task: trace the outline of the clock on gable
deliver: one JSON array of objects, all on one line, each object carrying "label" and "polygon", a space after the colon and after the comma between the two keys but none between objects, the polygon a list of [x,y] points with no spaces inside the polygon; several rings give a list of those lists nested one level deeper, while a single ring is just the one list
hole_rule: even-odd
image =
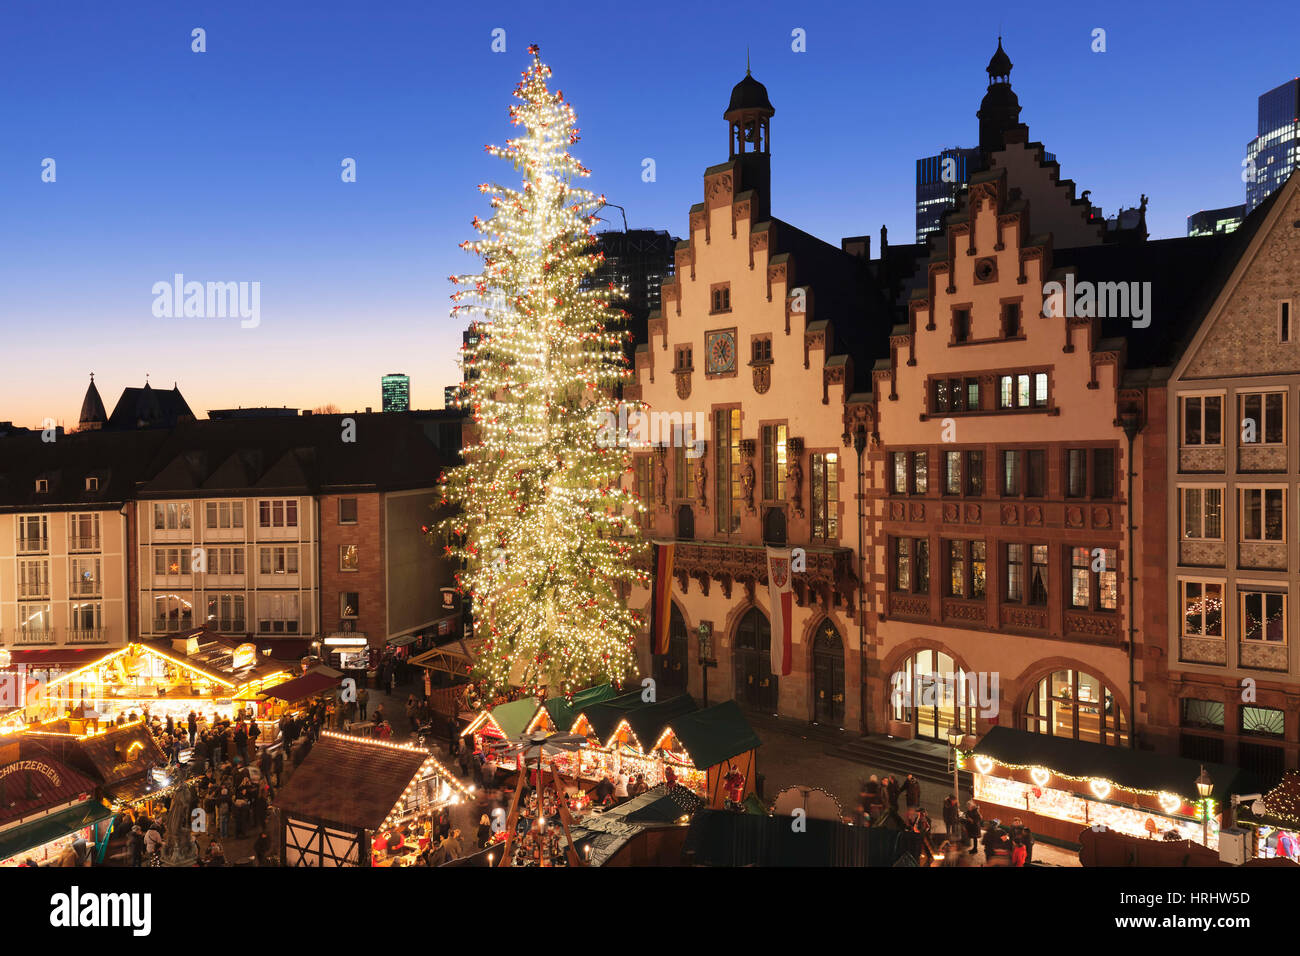
[{"label": "clock on gable", "polygon": [[706,332],[706,352],[707,356],[706,373],[710,375],[725,374],[734,374],[736,370],[737,355],[736,340],[736,329],[731,329]]}]

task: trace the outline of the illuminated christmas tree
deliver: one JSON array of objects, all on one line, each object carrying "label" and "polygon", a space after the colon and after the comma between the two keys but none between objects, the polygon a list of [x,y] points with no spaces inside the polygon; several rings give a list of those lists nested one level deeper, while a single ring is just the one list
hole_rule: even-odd
[{"label": "illuminated christmas tree", "polygon": [[484,639],[476,674],[493,694],[513,682],[534,693],[567,694],[602,681],[622,682],[635,673],[634,638],[642,618],[619,597],[623,585],[648,581],[632,562],[644,547],[633,515],[641,507],[635,496],[619,486],[630,465],[626,450],[608,441],[608,424],[618,412],[615,388],[632,376],[620,345],[625,334],[610,328],[621,313],[608,305],[613,288],[591,290],[586,279],[601,261],[590,229],[605,200],[571,183],[590,173],[568,150],[579,139],[572,107],[546,84],[551,72],[531,46],[532,63],[517,86],[509,117],[523,134],[487,151],[511,162],[522,175],[521,189],[483,183],[479,190],[491,197],[492,218],[472,221],[482,238],[461,245],[484,260],[481,274],[454,276],[453,318],[481,317],[478,340],[462,354],[473,426],[464,451],[464,463],[442,476],[443,504],[458,511],[442,525],[448,556],[466,562],[457,585],[473,599],[475,636]]}]

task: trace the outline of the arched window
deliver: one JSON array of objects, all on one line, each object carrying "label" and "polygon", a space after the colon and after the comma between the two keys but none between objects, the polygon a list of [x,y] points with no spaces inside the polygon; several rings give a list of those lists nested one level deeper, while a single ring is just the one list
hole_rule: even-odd
[{"label": "arched window", "polygon": [[653,675],[657,686],[656,693],[659,700],[686,693],[687,689],[689,660],[688,651],[688,638],[686,624],[677,605],[673,602],[670,613],[669,644],[667,655],[653,655]]},{"label": "arched window", "polygon": [[1128,743],[1127,727],[1122,709],[1111,690],[1093,675],[1073,670],[1058,670],[1040,680],[1031,692],[1025,707],[1025,729],[1031,732],[1112,745]]},{"label": "arched window", "polygon": [[828,618],[820,624],[812,642],[814,711],[813,718],[816,722],[838,726],[843,723],[845,711],[845,680],[844,675],[845,659],[843,642],[832,621]]},{"label": "arched window", "polygon": [[979,691],[974,674],[968,674],[956,666],[951,656],[941,651],[925,649],[907,658],[891,677],[890,692],[891,715],[893,720],[911,724],[914,736],[946,741],[948,728],[955,725],[966,734],[976,734],[976,719]]},{"label": "arched window", "polygon": [[773,545],[782,545],[786,543],[787,537],[787,523],[784,509],[776,507],[766,509],[763,524],[763,536],[765,543]]},{"label": "arched window", "polygon": [[770,665],[771,643],[770,626],[767,616],[755,606],[744,614],[737,626],[733,643],[735,682],[734,696],[743,704],[749,707],[775,713],[778,700],[778,679],[772,674]]}]

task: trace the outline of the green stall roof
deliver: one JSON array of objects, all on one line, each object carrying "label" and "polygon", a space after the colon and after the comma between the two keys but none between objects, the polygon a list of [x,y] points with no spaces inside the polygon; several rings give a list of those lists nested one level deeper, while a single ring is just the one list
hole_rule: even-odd
[{"label": "green stall roof", "polygon": [[587,707],[613,698],[616,693],[611,684],[605,683],[576,692],[571,700],[561,696],[547,699],[544,704],[552,723],[559,732],[567,733],[579,716]]},{"label": "green stall roof", "polygon": [[113,811],[98,802],[91,801],[11,828],[0,834],[0,859],[19,857],[24,853],[42,846],[51,841],[88,826],[93,825],[113,815]]},{"label": "green stall roof", "polygon": [[760,746],[762,742],[752,728],[736,701],[728,700],[711,707],[681,716],[671,721],[670,725],[674,733],[691,758],[696,768],[702,771]]}]

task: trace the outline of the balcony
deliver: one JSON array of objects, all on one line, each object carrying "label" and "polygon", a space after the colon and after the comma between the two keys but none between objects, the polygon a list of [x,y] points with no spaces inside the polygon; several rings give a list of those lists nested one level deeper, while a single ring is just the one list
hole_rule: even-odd
[{"label": "balcony", "polygon": [[73,552],[98,552],[102,550],[102,543],[99,536],[83,537],[74,535],[69,538],[69,550]]},{"label": "balcony", "polygon": [[190,630],[194,628],[192,618],[186,617],[178,620],[165,618],[154,618],[153,623],[152,632],[159,634],[167,634]]},{"label": "balcony", "polygon": [[87,629],[68,629],[66,643],[70,645],[100,645],[108,643],[108,628],[100,628]]},{"label": "balcony", "polygon": [[20,599],[41,599],[48,600],[50,596],[50,589],[49,582],[45,581],[37,584],[27,583],[20,583],[18,586],[18,595]]},{"label": "balcony", "polygon": [[14,646],[46,646],[55,644],[55,633],[54,628],[42,629],[22,627],[15,631]]},{"label": "balcony", "polygon": [[1114,613],[1094,612],[1070,608],[1066,608],[1064,615],[1064,630],[1066,636],[1078,640],[1109,644],[1122,644],[1124,639],[1118,615]]},{"label": "balcony", "polygon": [[48,553],[49,549],[49,541],[48,536],[25,537],[19,536],[17,543],[17,549],[18,553]]}]

